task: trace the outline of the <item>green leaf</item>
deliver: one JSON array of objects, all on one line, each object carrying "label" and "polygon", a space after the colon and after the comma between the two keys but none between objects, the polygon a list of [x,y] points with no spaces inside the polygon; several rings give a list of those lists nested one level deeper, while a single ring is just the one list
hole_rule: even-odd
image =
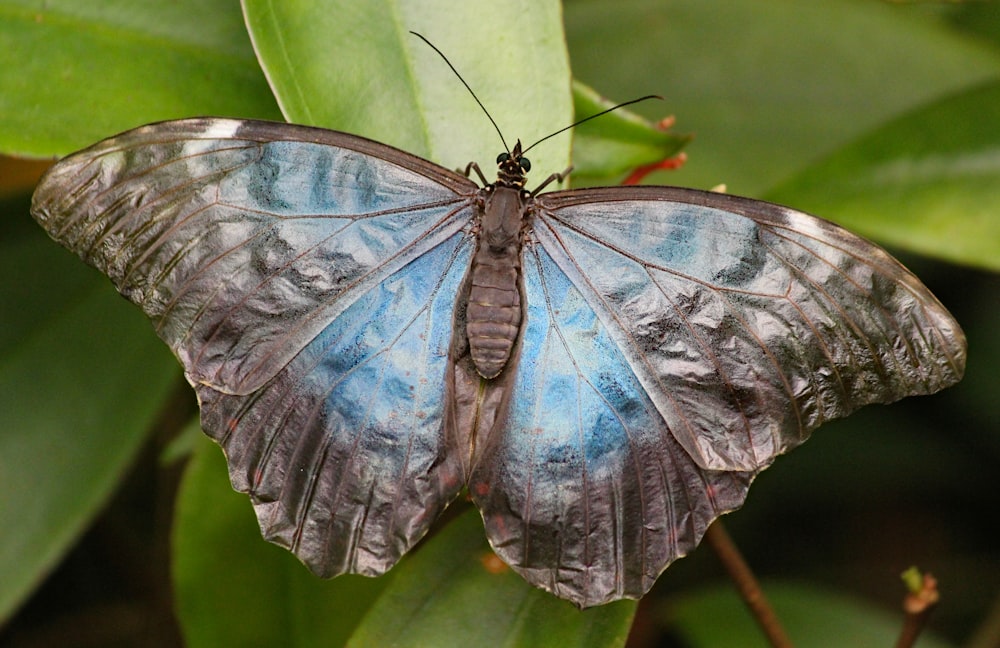
[{"label": "green leaf", "polygon": [[[627,109],[619,109],[576,127],[573,133],[573,146],[574,180],[586,182],[631,172],[640,166],[654,163],[674,156],[691,140],[690,136],[677,135],[662,128]],[[611,108],[616,103],[603,97],[591,88],[578,81],[574,81],[573,88],[575,119],[579,120]]]},{"label": "green leaf", "polygon": [[[532,586],[499,562],[485,540],[481,518],[476,510],[468,510],[396,568],[395,577],[361,624],[349,645],[355,647],[399,645],[428,646],[624,646],[636,607],[635,601],[623,601],[583,611]],[[501,569],[489,566],[499,564]]]},{"label": "green leaf", "polygon": [[378,593],[391,581],[391,576],[375,579],[348,575],[329,581],[315,577],[290,552],[262,540],[252,508],[246,495],[234,492],[228,482],[226,465],[219,447],[201,435],[181,485],[175,510],[173,575],[179,618],[187,647],[342,645]]},{"label": "green leaf", "polygon": [[236,4],[230,0],[177,0],[173,2],[134,2],[130,0],[53,0],[43,3],[27,0],[1,0],[0,5],[0,148],[4,153],[38,157],[62,155],[126,129],[152,121],[203,114],[280,119],[280,115],[255,60]]},{"label": "green leaf", "polygon": [[[3,353],[0,368],[0,512],[4,530],[0,535],[0,622],[5,619],[55,565],[110,496],[142,444],[178,372],[165,347],[156,338],[145,318],[70,254],[43,240],[41,232],[0,245],[0,277],[18,277],[17,282],[0,283],[0,303],[18,305],[4,312],[0,329]],[[4,220],[5,236],[12,221]]]},{"label": "green leaf", "polygon": [[[475,160],[487,170],[502,147],[495,130],[462,83],[435,52],[409,30],[420,32],[446,55],[498,123],[511,147],[517,138],[532,142],[572,122],[568,61],[563,42],[559,2],[548,0],[521,7],[493,1],[455,2],[444,0],[378,0],[359,13],[356,3],[345,0],[321,2],[262,0],[244,0],[248,24],[262,65],[288,120],[333,128],[377,139],[455,169]],[[563,170],[569,163],[569,137],[548,142],[533,151],[533,167],[546,173]]]},{"label": "green leaf", "polygon": [[680,170],[657,174],[656,181],[705,189],[724,182],[733,194],[758,195],[820,156],[829,153],[904,111],[1000,75],[1000,51],[959,34],[945,22],[889,3],[842,0],[770,0],[638,0],[631,2],[571,2],[565,6],[565,21],[574,74],[606,95],[625,99],[652,93],[664,96],[666,101],[635,105],[635,112],[657,119],[665,113],[677,116],[677,131],[696,135],[686,150],[690,160]]},{"label": "green leaf", "polygon": [[[102,283],[98,274],[85,268],[76,256],[61,251],[26,215],[28,207],[25,200],[0,203],[4,218],[0,225],[4,237],[0,246],[0,277],[18,277],[17,281],[8,280],[0,282],[0,304],[17,305],[5,310],[0,320],[0,358],[7,358],[18,352],[43,322],[51,322],[65,317],[69,306],[89,295]],[[24,232],[17,231],[22,222],[27,226]]]},{"label": "green leaf", "polygon": [[945,98],[893,121],[817,163],[768,194],[768,198],[824,215],[856,232],[905,249],[994,270],[1000,270],[1000,83],[994,82]]},{"label": "green leaf", "polygon": [[[829,646],[893,646],[902,627],[903,610],[893,613],[877,610],[869,603],[811,585],[772,582],[764,584],[764,589],[790,639],[797,648],[825,648]],[[685,639],[685,644],[692,648],[726,646],[740,646],[746,648],[767,648],[769,644],[734,589],[730,585],[704,588],[678,597],[669,607],[670,626]],[[924,631],[919,642],[920,648],[947,648],[948,644]],[[900,603],[904,593],[900,586]]]}]

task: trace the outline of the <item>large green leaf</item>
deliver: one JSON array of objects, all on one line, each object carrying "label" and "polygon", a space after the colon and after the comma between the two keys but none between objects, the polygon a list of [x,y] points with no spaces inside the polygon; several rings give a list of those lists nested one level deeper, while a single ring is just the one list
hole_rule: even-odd
[{"label": "large green leaf", "polygon": [[[622,108],[577,126],[573,133],[573,150],[574,180],[589,183],[593,180],[607,182],[608,177],[620,176],[641,166],[658,162],[675,155],[691,140],[690,136],[676,134],[644,119],[627,108]],[[578,81],[573,83],[574,108],[577,120],[581,120],[610,108],[618,102],[608,100],[594,90]]]},{"label": "large green leaf", "polygon": [[129,0],[0,0],[0,150],[10,154],[39,157],[62,155],[120,131],[151,121],[204,114],[281,119],[255,58],[234,0],[179,0],[171,2],[136,2]]},{"label": "large green leaf", "polygon": [[621,601],[601,607],[580,611],[570,604],[533,587],[500,563],[488,546],[482,531],[482,519],[476,510],[468,510],[396,570],[395,577],[361,624],[349,645],[356,647],[400,645],[425,646],[623,646],[627,637],[636,605],[634,601]]},{"label": "large green leaf", "polygon": [[[47,242],[40,231],[27,236],[0,237],[0,277],[18,277],[17,283],[0,283],[0,302],[11,306],[0,320],[0,485],[0,602],[0,621],[6,618],[61,558],[110,495],[137,452],[178,372],[140,313],[115,294],[113,290],[68,253]],[[4,235],[10,234],[13,218],[3,221]]]},{"label": "large green leaf", "polygon": [[[248,24],[265,72],[288,120],[333,128],[377,139],[455,169],[475,160],[489,173],[497,153],[503,149],[497,134],[468,91],[440,57],[409,30],[420,32],[446,55],[495,119],[511,146],[518,137],[527,143],[570,124],[572,115],[568,62],[563,41],[559,4],[553,0],[514,7],[508,3],[483,1],[454,3],[447,0],[378,0],[359,12],[357,3],[342,0],[322,2],[262,0],[243,0]],[[563,170],[569,163],[569,136],[549,141],[532,152],[533,168],[546,173]]]},{"label": "large green leaf", "polygon": [[655,92],[667,100],[635,106],[637,113],[658,118],[665,114],[677,115],[677,131],[696,135],[686,150],[690,159],[680,171],[659,174],[649,181],[705,188],[724,182],[733,194],[756,195],[801,169],[804,164],[836,149],[905,110],[1000,75],[1000,51],[957,33],[947,23],[912,8],[889,3],[849,0],[638,0],[629,3],[582,0],[566,4],[566,27],[574,74],[609,96],[622,100]]},{"label": "large green leaf", "polygon": [[887,124],[818,163],[769,193],[768,198],[828,216],[854,231],[906,249],[1000,271],[1000,82],[993,82],[941,100]]},{"label": "large green leaf", "polygon": [[348,575],[331,581],[317,579],[290,552],[262,540],[248,497],[233,491],[229,483],[223,453],[201,434],[198,445],[185,473],[178,497],[175,518],[172,569],[179,617],[188,647],[247,646],[293,646],[342,645],[378,593],[390,582],[392,576],[376,579]]}]

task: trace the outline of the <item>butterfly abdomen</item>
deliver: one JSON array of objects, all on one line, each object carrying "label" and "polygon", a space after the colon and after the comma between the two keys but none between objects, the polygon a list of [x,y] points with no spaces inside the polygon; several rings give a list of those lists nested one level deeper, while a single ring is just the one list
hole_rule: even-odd
[{"label": "butterfly abdomen", "polygon": [[473,263],[472,279],[467,310],[467,331],[472,359],[478,373],[485,378],[494,378],[501,372],[508,361],[520,327],[521,317],[521,302],[518,287],[518,268],[501,258],[486,258],[481,249]]},{"label": "butterfly abdomen", "polygon": [[521,223],[524,211],[524,202],[519,190],[498,186],[486,198],[480,230],[478,247],[472,262],[470,288],[466,316],[466,328],[472,360],[478,373],[488,379],[498,376],[509,360],[522,320],[522,302],[520,292]]}]

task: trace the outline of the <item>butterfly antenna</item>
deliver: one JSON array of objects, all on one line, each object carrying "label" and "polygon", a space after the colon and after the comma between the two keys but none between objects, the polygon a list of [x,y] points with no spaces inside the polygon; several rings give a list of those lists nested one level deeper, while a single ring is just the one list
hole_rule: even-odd
[{"label": "butterfly antenna", "polygon": [[522,153],[526,153],[530,149],[552,137],[575,127],[581,124],[626,106],[641,102],[646,100],[653,99],[663,100],[663,97],[656,95],[647,95],[642,97],[621,103],[598,113],[594,114],[575,122],[572,124],[554,132],[538,140],[523,150]]},{"label": "butterfly antenna", "polygon": [[509,153],[510,149],[506,143],[505,139],[499,127],[488,111],[472,89],[462,76],[443,53],[432,43],[426,38],[420,34],[414,31],[410,31],[410,33],[424,41],[430,47],[439,55],[459,79],[469,92],[486,115],[496,130],[506,151]]}]

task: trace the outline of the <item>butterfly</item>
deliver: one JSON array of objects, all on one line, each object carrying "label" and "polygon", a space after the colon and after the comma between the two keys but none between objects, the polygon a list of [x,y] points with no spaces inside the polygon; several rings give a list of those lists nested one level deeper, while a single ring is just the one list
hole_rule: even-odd
[{"label": "butterfly", "polygon": [[233,487],[250,495],[264,538],[288,548],[319,576],[384,573],[420,539],[447,505],[467,487],[496,553],[528,581],[582,607],[645,594],[670,562],[693,549],[713,519],[742,505],[753,477],[823,423],[868,404],[935,392],[958,381],[965,368],[965,339],[957,323],[921,282],[881,248],[827,221],[771,203],[694,189],[643,186],[528,192],[520,144],[498,157],[498,181],[483,184],[401,150],[350,134],[284,123],[204,118],[151,124],[111,138],[57,162],[36,188],[31,213],[53,238],[108,275],[121,293],[142,308],[179,360],[199,399],[202,427],[225,451]]}]

